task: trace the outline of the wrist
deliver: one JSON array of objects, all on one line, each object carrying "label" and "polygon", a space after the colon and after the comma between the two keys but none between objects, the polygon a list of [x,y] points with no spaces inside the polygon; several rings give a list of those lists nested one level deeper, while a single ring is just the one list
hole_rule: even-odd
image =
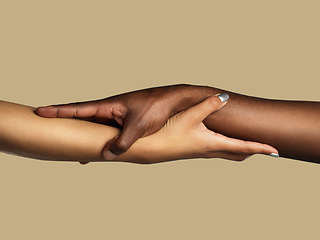
[{"label": "wrist", "polygon": [[[207,86],[201,86],[185,84],[180,84],[178,85],[173,85],[167,92],[166,98],[165,99],[170,107],[170,110],[171,116],[175,114],[193,106],[201,102],[210,96],[214,95],[218,93],[223,92],[223,90]],[[174,103],[176,104],[171,104]]]}]

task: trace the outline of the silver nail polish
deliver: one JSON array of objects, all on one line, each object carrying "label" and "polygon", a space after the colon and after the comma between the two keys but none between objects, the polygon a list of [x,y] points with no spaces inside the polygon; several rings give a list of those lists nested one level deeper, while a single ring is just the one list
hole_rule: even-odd
[{"label": "silver nail polish", "polygon": [[279,157],[279,155],[275,153],[271,153],[271,154],[268,155],[274,157]]},{"label": "silver nail polish", "polygon": [[229,95],[226,93],[221,93],[223,94],[219,94],[218,96],[222,103],[223,103],[229,100]]}]

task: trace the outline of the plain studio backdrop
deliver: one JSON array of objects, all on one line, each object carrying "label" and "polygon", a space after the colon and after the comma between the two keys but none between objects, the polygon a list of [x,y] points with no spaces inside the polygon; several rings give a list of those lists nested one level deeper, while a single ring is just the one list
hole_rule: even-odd
[{"label": "plain studio backdrop", "polygon": [[[249,95],[277,99],[319,100],[319,82],[320,76],[319,1],[74,1],[65,0],[61,1],[0,1],[0,59],[1,99],[33,106],[98,99],[128,91],[156,86],[181,83],[213,86]],[[152,165],[138,165],[127,163],[93,163],[83,166],[78,163],[40,161],[0,153],[0,182],[1,186],[0,213],[0,239],[210,239],[318,239],[320,165],[288,159],[256,155],[241,163],[220,159],[197,159],[177,161]]]}]

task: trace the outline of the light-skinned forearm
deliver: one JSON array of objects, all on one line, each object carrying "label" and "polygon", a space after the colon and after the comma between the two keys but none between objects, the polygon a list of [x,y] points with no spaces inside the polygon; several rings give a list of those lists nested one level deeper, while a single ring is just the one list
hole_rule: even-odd
[{"label": "light-skinned forearm", "polygon": [[[33,158],[46,160],[91,161],[102,161],[101,152],[106,142],[118,134],[119,130],[112,127],[85,121],[74,119],[48,119],[37,116],[34,112],[35,108],[7,102],[0,100],[0,110],[1,114],[0,123],[0,151],[16,155]],[[124,161],[133,159],[140,156],[143,152],[141,145],[137,142],[133,148],[129,151],[116,159],[118,161]]]}]

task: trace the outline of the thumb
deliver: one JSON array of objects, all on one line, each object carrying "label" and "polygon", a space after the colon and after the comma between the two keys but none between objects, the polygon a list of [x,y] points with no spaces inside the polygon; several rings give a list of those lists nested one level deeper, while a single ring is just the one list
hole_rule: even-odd
[{"label": "thumb", "polygon": [[197,123],[202,122],[206,117],[212,113],[217,111],[223,107],[227,102],[230,96],[226,93],[220,93],[222,94],[218,94],[209,97],[200,103],[186,110],[185,110],[184,114],[186,115],[186,119],[188,119],[188,122]]},{"label": "thumb", "polygon": [[118,156],[119,155],[125,152],[140,138],[144,136],[146,127],[142,124],[137,124],[133,121],[128,120],[128,121],[124,123],[124,127],[122,131],[121,131],[119,135],[109,141],[106,145],[103,150],[103,155],[106,160],[112,160]]},{"label": "thumb", "polygon": [[63,118],[82,117],[89,117],[93,116],[97,113],[98,107],[94,103],[90,102],[83,102],[81,103],[72,103],[66,104],[54,105],[43,107],[38,107],[35,111],[36,114],[42,117],[52,118],[59,117]]}]

